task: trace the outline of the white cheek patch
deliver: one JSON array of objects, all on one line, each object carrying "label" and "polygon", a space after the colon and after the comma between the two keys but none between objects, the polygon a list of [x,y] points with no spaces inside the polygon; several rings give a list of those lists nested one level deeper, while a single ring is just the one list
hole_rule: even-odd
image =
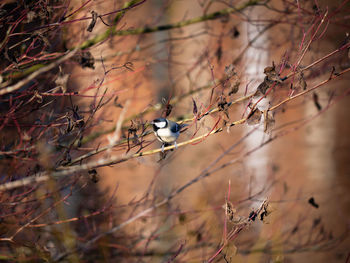
[{"label": "white cheek patch", "polygon": [[158,128],[164,128],[166,126],[166,122],[162,121],[164,122],[155,122],[154,125]]}]

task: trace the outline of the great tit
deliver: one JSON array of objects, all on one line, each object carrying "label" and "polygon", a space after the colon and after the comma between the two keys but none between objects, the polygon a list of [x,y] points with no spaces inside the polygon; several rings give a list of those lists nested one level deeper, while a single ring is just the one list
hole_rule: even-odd
[{"label": "great tit", "polygon": [[156,118],[158,119],[154,119],[151,123],[153,127],[154,133],[158,140],[162,142],[163,143],[162,148],[162,152],[164,152],[164,147],[167,146],[172,145],[173,142],[174,144],[177,149],[177,146],[176,141],[180,134],[181,129],[184,127],[189,126],[185,124],[179,124],[175,122],[169,120],[165,118]]}]

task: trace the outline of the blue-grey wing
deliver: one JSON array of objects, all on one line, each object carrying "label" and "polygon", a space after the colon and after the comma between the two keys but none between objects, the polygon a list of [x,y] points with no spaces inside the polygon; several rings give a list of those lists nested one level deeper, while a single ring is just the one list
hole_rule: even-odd
[{"label": "blue-grey wing", "polygon": [[175,122],[173,126],[172,124],[170,128],[171,132],[176,133],[180,131],[181,129],[181,125],[180,125],[176,123]]}]

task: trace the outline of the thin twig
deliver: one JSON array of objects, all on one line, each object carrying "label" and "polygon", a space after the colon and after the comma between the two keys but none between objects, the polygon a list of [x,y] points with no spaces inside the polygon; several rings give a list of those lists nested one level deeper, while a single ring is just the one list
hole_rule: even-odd
[{"label": "thin twig", "polygon": [[[101,159],[84,164],[66,167],[60,167],[58,171],[51,172],[49,177],[47,172],[39,173],[41,174],[31,176],[11,182],[5,183],[0,185],[0,191],[4,191],[20,187],[29,185],[33,183],[37,183],[41,182],[46,181],[51,177],[57,178],[69,175],[75,173],[84,171],[99,167],[111,165],[123,162],[128,160],[134,158],[151,155],[158,153],[163,150],[159,148],[160,149],[156,149],[143,152],[126,154],[116,156],[112,156],[109,158]],[[292,97],[286,99],[274,106],[270,108],[270,111],[274,110],[279,107],[283,104],[290,101],[324,85],[333,79],[337,78],[345,73],[350,71],[350,68],[349,68],[339,73],[335,74],[330,78],[320,83],[314,87],[300,93]],[[223,128],[217,128],[205,134],[186,141],[181,143],[177,144],[177,147],[180,147],[197,142],[209,136],[223,131]],[[231,123],[230,122],[230,126],[241,124],[245,122],[247,118],[243,118],[239,120]],[[172,145],[164,148],[164,152],[176,148]]]},{"label": "thin twig", "polygon": [[109,149],[115,145],[119,140],[121,135],[123,120],[124,122],[125,115],[130,104],[130,100],[127,100],[124,106],[122,111],[119,116],[117,123],[116,121],[115,130],[113,136],[109,137],[109,145],[110,145]]},{"label": "thin twig", "polygon": [[77,49],[73,49],[75,50],[70,51],[65,55],[59,59],[44,67],[37,70],[30,75],[26,78],[18,82],[14,85],[10,86],[0,89],[0,95],[3,95],[17,90],[37,77],[41,74],[51,70],[52,69],[56,67],[65,61],[69,59],[74,56],[77,51]]},{"label": "thin twig", "polygon": [[263,1],[260,0],[250,0],[237,7],[232,7],[224,9],[208,14],[203,15],[198,17],[175,23],[171,24],[161,25],[153,27],[149,27],[139,28],[124,30],[116,30],[115,27],[109,29],[103,33],[93,38],[86,41],[81,45],[80,44],[80,49],[86,49],[92,46],[105,40],[109,37],[114,35],[119,36],[136,35],[156,32],[180,28],[190,25],[206,21],[213,20],[217,19],[221,17],[232,13],[236,13],[241,11],[248,7],[252,6],[257,5]]},{"label": "thin twig", "polygon": [[291,97],[289,97],[275,105],[269,109],[270,111],[274,110],[287,102],[288,102],[299,97],[304,95],[324,85],[330,81],[337,78],[342,75],[350,71],[350,68],[347,68],[339,73],[335,74],[332,75],[325,80],[311,88],[301,92]]}]

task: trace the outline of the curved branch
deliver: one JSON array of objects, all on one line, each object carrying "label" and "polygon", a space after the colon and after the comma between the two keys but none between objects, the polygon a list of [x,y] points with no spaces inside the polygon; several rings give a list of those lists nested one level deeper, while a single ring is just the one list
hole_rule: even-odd
[{"label": "curved branch", "polygon": [[224,9],[208,14],[203,15],[198,17],[175,23],[162,25],[151,27],[136,28],[136,29],[121,30],[117,31],[115,27],[111,28],[107,30],[103,33],[93,38],[86,41],[80,45],[79,49],[86,49],[96,44],[105,40],[111,36],[119,36],[136,35],[156,32],[174,29],[179,28],[198,23],[206,21],[213,20],[232,13],[239,12],[250,6],[254,6],[259,4],[263,1],[259,0],[250,0],[235,8],[233,7]]}]

